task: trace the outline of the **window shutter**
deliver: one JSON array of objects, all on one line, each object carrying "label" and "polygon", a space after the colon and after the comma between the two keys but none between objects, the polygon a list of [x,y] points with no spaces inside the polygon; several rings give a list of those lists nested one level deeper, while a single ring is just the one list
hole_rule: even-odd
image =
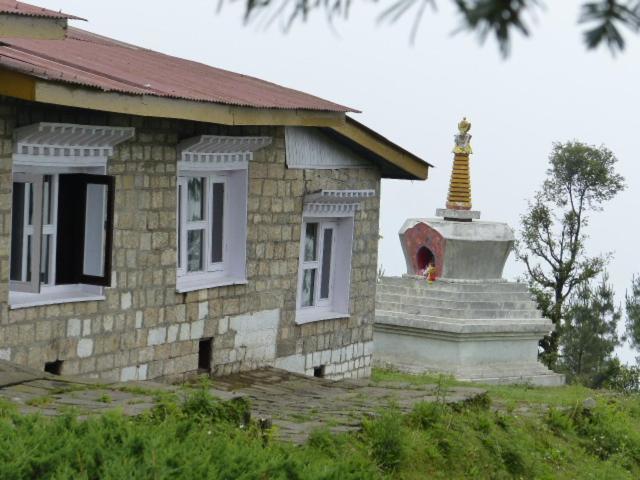
[{"label": "window shutter", "polygon": [[58,232],[56,270],[56,284],[72,284],[81,283],[102,286],[110,286],[112,250],[115,179],[110,176],[83,174],[67,174],[59,176],[58,222]]},{"label": "window shutter", "polygon": [[[40,293],[40,267],[42,224],[42,203],[43,181],[42,175],[15,173],[13,177],[12,220],[10,279],[10,290],[33,293]],[[31,187],[31,222],[32,232],[29,243],[24,234],[29,215],[25,210],[26,199],[25,194]]]}]

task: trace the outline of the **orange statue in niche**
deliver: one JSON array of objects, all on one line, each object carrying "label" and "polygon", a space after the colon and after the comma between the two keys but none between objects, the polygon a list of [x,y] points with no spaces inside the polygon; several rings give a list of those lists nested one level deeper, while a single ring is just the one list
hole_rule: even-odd
[{"label": "orange statue in niche", "polygon": [[437,270],[433,263],[429,263],[428,267],[425,270],[425,275],[428,282],[431,283],[437,279],[436,274],[437,274]]}]

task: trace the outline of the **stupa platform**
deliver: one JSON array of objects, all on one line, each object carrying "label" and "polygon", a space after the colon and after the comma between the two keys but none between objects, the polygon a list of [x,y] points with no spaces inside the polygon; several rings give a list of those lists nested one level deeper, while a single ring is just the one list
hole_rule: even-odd
[{"label": "stupa platform", "polygon": [[538,340],[552,329],[551,321],[540,316],[525,284],[501,280],[453,281],[440,280],[430,284],[422,277],[407,275],[403,277],[384,277],[377,286],[376,319],[374,327],[375,363],[379,366],[388,366],[410,373],[432,372],[449,374],[460,380],[488,383],[524,383],[549,386],[564,385],[564,376],[552,372],[538,362]]}]

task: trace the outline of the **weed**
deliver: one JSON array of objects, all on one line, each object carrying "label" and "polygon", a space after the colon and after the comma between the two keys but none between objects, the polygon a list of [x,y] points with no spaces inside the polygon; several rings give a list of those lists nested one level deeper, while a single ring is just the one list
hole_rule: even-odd
[{"label": "weed", "polygon": [[43,407],[51,403],[54,399],[53,397],[46,395],[47,396],[42,396],[33,398],[26,401],[25,404],[30,406],[37,407]]},{"label": "weed", "polygon": [[108,404],[113,402],[113,401],[112,397],[108,394],[104,393],[106,394],[103,394],[95,400],[98,402],[104,403]]},{"label": "weed", "polygon": [[406,455],[406,438],[403,429],[403,421],[402,416],[396,406],[392,406],[382,411],[374,420],[365,420],[363,424],[365,436],[371,450],[371,454],[379,467],[385,471],[392,471],[397,469],[403,461]]}]

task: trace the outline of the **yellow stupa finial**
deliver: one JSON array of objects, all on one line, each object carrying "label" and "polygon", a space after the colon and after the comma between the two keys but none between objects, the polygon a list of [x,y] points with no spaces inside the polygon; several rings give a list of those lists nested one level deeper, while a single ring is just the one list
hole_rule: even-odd
[{"label": "yellow stupa finial", "polygon": [[454,156],[454,161],[447,201],[446,205],[448,209],[463,210],[471,210],[472,206],[471,199],[470,171],[469,164],[469,155],[473,152],[470,144],[471,136],[469,132],[472,124],[464,117],[458,124],[458,133],[455,137],[455,145],[453,150]]},{"label": "yellow stupa finial", "polygon": [[460,134],[463,135],[468,133],[471,127],[471,123],[465,118],[467,117],[463,117],[463,118],[458,124],[458,129]]},{"label": "yellow stupa finial", "polygon": [[471,123],[464,117],[458,124],[458,135],[455,136],[455,146],[453,152],[456,153],[466,153],[468,154],[473,153],[470,143],[471,137],[468,132],[469,132],[471,128]]}]

